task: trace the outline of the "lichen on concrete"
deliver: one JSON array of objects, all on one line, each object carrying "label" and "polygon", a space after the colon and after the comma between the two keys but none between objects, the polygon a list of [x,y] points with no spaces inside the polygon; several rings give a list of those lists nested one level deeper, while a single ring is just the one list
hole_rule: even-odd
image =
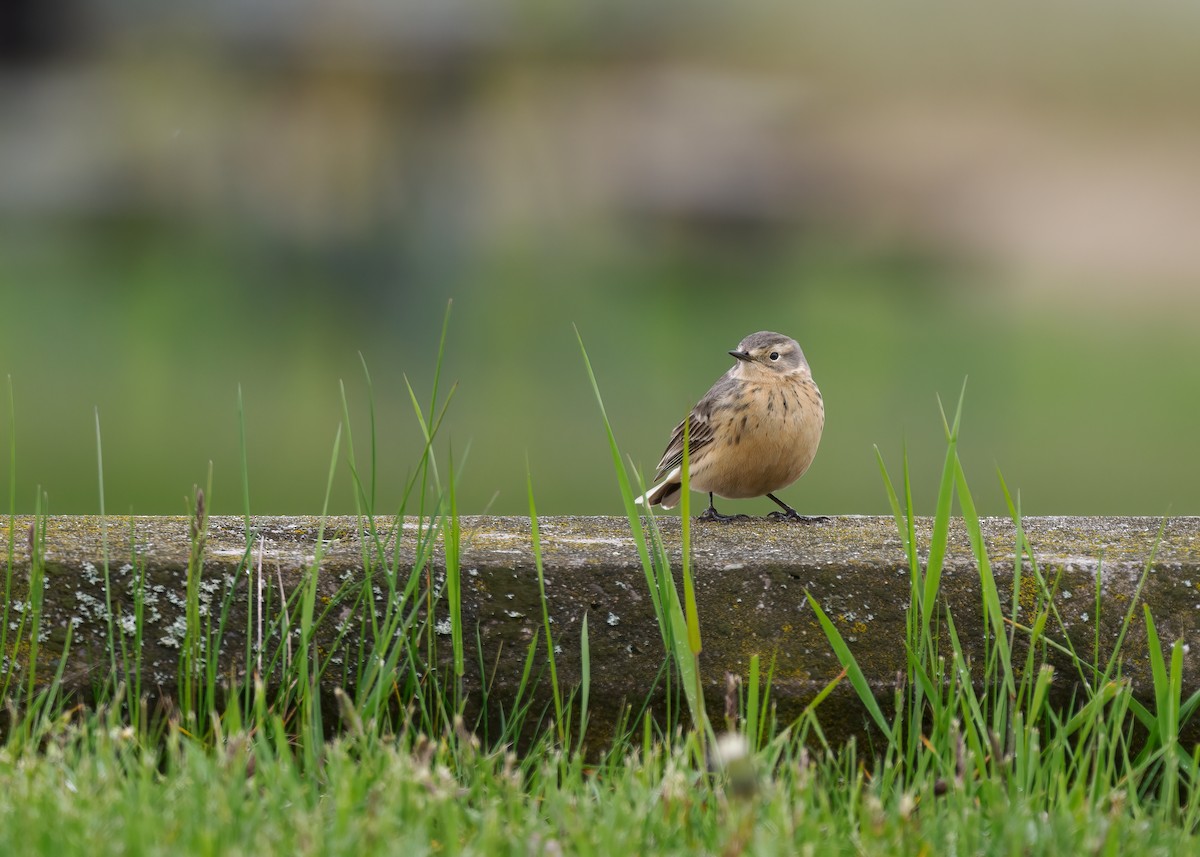
[{"label": "lichen on concrete", "polygon": [[[904,635],[911,577],[892,518],[838,517],[824,523],[803,525],[764,519],[692,526],[692,550],[703,645],[701,665],[707,685],[719,696],[726,671],[744,675],[753,654],[775,664],[773,694],[782,718],[800,710],[840,669],[804,595],[811,592],[839,628],[872,684],[885,699],[904,665]],[[143,685],[173,692],[186,625],[185,598],[189,550],[189,519],[179,517],[100,518],[72,516],[46,519],[45,602],[37,675],[45,681],[61,656],[70,630],[67,689],[82,693],[106,668],[109,624],[128,641],[137,629],[130,624],[140,592]],[[1139,600],[1150,606],[1162,638],[1200,644],[1200,518],[1171,518],[1159,542],[1160,518],[1028,518],[1022,524],[1044,579],[1056,582],[1053,599],[1063,625],[1049,630],[1090,652],[1098,628],[1103,658],[1133,604],[1134,622],[1125,642],[1124,673],[1142,693],[1149,682],[1141,607],[1132,603],[1148,560],[1155,556]],[[665,656],[641,564],[626,518],[552,517],[539,520],[547,600],[560,680],[568,686],[580,678],[580,627],[588,616],[593,717],[619,714],[622,702],[641,703],[653,684]],[[311,517],[252,517],[216,517],[209,520],[200,593],[202,617],[224,610],[227,629],[219,651],[205,652],[235,678],[244,667],[245,631],[261,600],[270,613],[304,580],[317,554],[322,521]],[[516,691],[529,643],[543,630],[529,519],[479,516],[461,518],[463,616],[470,646],[479,632],[493,700]],[[363,544],[363,522],[349,516],[326,519],[317,591],[325,617],[316,644],[336,658],[351,657],[355,630],[342,595],[372,574],[373,609],[383,611],[387,568],[395,564],[406,581],[428,529],[414,520],[375,519],[379,542]],[[988,631],[981,626],[980,578],[963,527],[953,526],[940,593],[970,654],[982,654]],[[982,528],[1003,603],[1011,605],[1017,534],[1011,520],[986,518]],[[28,599],[29,550],[24,537],[15,539],[11,618]],[[1025,556],[1017,609],[1028,616],[1042,597]],[[679,568],[681,537],[678,517],[657,519],[673,568]],[[849,695],[840,691],[825,703],[827,713],[848,723],[862,720]],[[445,578],[440,546],[432,552],[427,578],[437,590]],[[1185,657],[1185,693],[1200,686],[1200,667]],[[447,617],[434,616],[436,636],[448,652]],[[466,689],[483,686],[472,655]],[[929,545],[929,520],[916,526],[921,547]],[[8,557],[7,527],[0,527],[0,557]],[[31,520],[18,518],[13,531],[23,535]]]}]

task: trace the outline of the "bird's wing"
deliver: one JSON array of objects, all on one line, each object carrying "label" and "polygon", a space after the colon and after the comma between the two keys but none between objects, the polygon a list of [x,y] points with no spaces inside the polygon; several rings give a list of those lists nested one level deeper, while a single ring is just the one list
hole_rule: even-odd
[{"label": "bird's wing", "polygon": [[694,462],[701,451],[713,442],[714,434],[712,423],[713,412],[720,408],[714,407],[717,403],[727,400],[728,386],[737,383],[727,376],[721,378],[693,409],[686,419],[675,428],[670,441],[658,465],[655,482],[683,462],[684,426],[688,426],[689,461]]}]

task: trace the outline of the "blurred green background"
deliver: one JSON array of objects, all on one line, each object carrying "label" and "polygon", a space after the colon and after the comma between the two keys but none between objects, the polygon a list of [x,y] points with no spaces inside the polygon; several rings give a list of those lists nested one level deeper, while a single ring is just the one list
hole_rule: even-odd
[{"label": "blurred green background", "polygon": [[[252,512],[318,513],[345,382],[360,461],[367,459],[368,399],[359,353],[372,373],[379,445],[379,510],[392,511],[422,446],[403,378],[427,401],[444,310],[453,297],[443,381],[458,383],[437,451],[462,458],[459,510],[524,513],[527,460],[542,514],[621,513],[616,484],[572,324],[586,343],[623,452],[650,471],[676,422],[732,360],[724,353],[752,330],[777,329],[801,340],[828,404],[825,436],[813,469],[782,496],[804,513],[883,513],[887,508],[872,448],[877,443],[896,474],[906,441],[920,506],[930,512],[944,443],[936,397],[952,407],[967,377],[962,453],[982,512],[1004,513],[996,466],[1031,514],[1200,514],[1200,145],[1198,9],[1188,4],[725,3],[668,1],[555,4],[516,0],[234,0],[119,3],[114,0],[9,0],[0,23],[0,379],[9,374],[15,398],[17,511],[31,511],[40,485],[55,513],[97,512],[95,408],[100,412],[107,510],[145,514],[183,513],[184,498],[214,464],[214,512],[242,511],[237,386],[244,395]],[[343,467],[333,510],[354,510]],[[757,501],[722,505],[724,511],[767,512]],[[6,394],[0,408],[5,448],[10,424]]]}]

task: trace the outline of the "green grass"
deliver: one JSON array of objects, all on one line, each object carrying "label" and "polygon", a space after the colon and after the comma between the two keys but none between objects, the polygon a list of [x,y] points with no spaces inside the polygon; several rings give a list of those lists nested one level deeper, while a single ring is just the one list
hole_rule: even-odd
[{"label": "green grass", "polygon": [[[469,659],[486,678],[492,654],[462,618],[457,484],[464,462],[450,455],[437,467],[438,432],[453,390],[441,399],[437,378],[427,406],[407,386],[425,446],[394,514],[410,513],[411,528],[397,529],[377,509],[376,427],[371,416],[369,462],[360,467],[348,403],[334,434],[325,503],[340,467],[353,484],[366,580],[345,585],[328,604],[315,597],[323,540],[301,586],[285,601],[264,576],[250,532],[238,577],[257,607],[246,617],[245,681],[224,689],[206,657],[228,628],[230,600],[200,604],[211,475],[188,503],[193,551],[187,572],[187,635],[180,652],[178,704],[163,710],[147,709],[138,685],[141,600],[133,608],[134,639],[110,649],[112,677],[91,699],[63,699],[59,690],[65,655],[48,687],[38,688],[20,666],[36,654],[44,578],[45,501],[39,497],[29,580],[15,580],[10,553],[4,592],[28,591],[19,609],[5,597],[0,681],[8,714],[0,755],[0,854],[728,854],[1122,854],[1132,842],[1146,855],[1192,850],[1200,814],[1198,753],[1179,738],[1200,702],[1200,694],[1183,698],[1182,644],[1159,639],[1153,617],[1130,603],[1123,628],[1144,621],[1150,644],[1154,699],[1142,704],[1120,672],[1120,646],[1107,661],[1072,647],[1053,604],[1056,581],[1044,574],[1021,528],[1020,504],[1001,483],[1016,525],[1013,598],[997,585],[959,452],[962,403],[944,424],[946,445],[933,524],[926,544],[918,534],[907,457],[898,490],[880,454],[878,464],[912,576],[904,681],[889,704],[875,698],[849,644],[812,597],[809,603],[843,669],[794,722],[778,723],[770,700],[774,666],[752,656],[746,676],[730,677],[723,719],[711,716],[702,693],[702,624],[690,571],[690,522],[684,505],[682,567],[672,570],[656,520],[632,502],[642,480],[621,455],[591,363],[582,352],[662,640],[666,712],[634,711],[607,748],[587,747],[590,665],[586,619],[577,638],[555,627],[547,609],[533,475],[526,481],[542,613],[514,699],[480,698],[485,714],[470,723],[463,681]],[[966,529],[979,575],[983,624],[990,631],[984,664],[967,664],[954,620],[938,600],[941,574],[953,519]],[[821,727],[821,701],[842,680],[852,686],[878,730],[871,745],[830,746]],[[1069,660],[1077,690],[1071,707],[1051,704],[1049,653]],[[554,659],[560,647],[578,647],[583,668],[580,687],[564,687]],[[313,645],[313,629],[338,615],[354,631],[330,649]],[[434,615],[451,621],[451,668],[437,669]],[[317,689],[324,681],[353,689],[336,695],[337,723],[328,723]],[[1031,580],[1037,603],[1018,614],[1014,594]],[[391,547],[410,539],[416,561],[401,568]],[[250,521],[249,480],[243,463],[242,497]],[[550,705],[533,704],[537,686],[549,687]],[[432,562],[438,544],[444,547],[444,569]]]},{"label": "green grass", "polygon": [[635,754],[587,768],[573,754],[550,752],[520,760],[504,752],[487,753],[441,742],[344,737],[325,745],[316,777],[265,742],[234,738],[218,753],[184,742],[156,754],[117,730],[97,728],[61,736],[36,757],[0,753],[0,849],[7,854],[269,854],[809,854],[994,853],[1041,854],[1123,854],[1134,841],[1142,854],[1172,854],[1194,847],[1182,826],[1135,814],[1118,796],[1044,811],[1036,801],[953,790],[938,798],[930,787],[892,795],[867,778],[856,755],[815,759],[795,751],[780,758],[764,788],[755,797],[738,799],[713,788],[685,750],[658,745],[649,756]]}]

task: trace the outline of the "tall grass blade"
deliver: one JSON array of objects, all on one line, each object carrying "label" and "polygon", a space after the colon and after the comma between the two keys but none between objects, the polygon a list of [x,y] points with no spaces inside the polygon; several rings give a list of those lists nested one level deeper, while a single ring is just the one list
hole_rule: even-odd
[{"label": "tall grass blade", "polygon": [[[9,684],[15,670],[15,657],[10,656],[8,648],[8,634],[10,623],[10,611],[13,600],[13,578],[15,570],[15,527],[17,482],[16,477],[16,460],[15,396],[11,374],[7,378],[8,383],[9,425],[9,487],[7,535],[7,561],[5,566],[3,603],[0,607],[0,702],[7,698]],[[3,664],[11,665],[5,668]]]},{"label": "tall grass blade", "polygon": [[245,533],[248,547],[253,544],[253,535],[251,531],[250,512],[251,507],[250,498],[249,475],[245,422],[245,414],[242,387],[238,383],[237,390],[237,411],[239,430],[239,445],[242,482],[242,499]]},{"label": "tall grass blade", "polygon": [[812,594],[806,590],[805,595],[816,615],[824,633],[846,673],[860,700],[890,744],[894,739],[894,735],[891,725],[884,716],[863,672],[840,633]]},{"label": "tall grass blade", "polygon": [[107,651],[110,662],[110,681],[115,681],[117,674],[116,652],[117,648],[114,627],[114,605],[112,594],[109,555],[108,527],[105,504],[104,475],[99,411],[98,406],[94,409],[95,423],[99,506],[102,541],[102,561],[105,602]]},{"label": "tall grass blade", "polygon": [[744,733],[749,741],[752,750],[757,750],[760,745],[761,738],[759,731],[760,655],[756,653],[750,656],[749,670],[747,681],[748,685],[744,710],[745,724]]},{"label": "tall grass blade", "polygon": [[689,430],[690,420],[684,419],[683,450],[681,475],[682,483],[681,493],[682,569],[686,628],[689,647],[693,656],[698,657],[702,649],[700,633],[698,611],[691,567],[691,532],[689,467],[690,445]]},{"label": "tall grass blade", "polygon": [[526,463],[528,504],[531,529],[531,541],[539,590],[539,598],[546,644],[547,662],[549,668],[557,732],[560,745],[566,746],[568,738],[565,732],[564,710],[562,694],[559,687],[554,643],[550,623],[541,548],[539,526],[528,459]]},{"label": "tall grass blade", "polygon": [[[669,566],[668,558],[652,514],[647,515],[648,526],[644,529],[631,486],[582,337],[576,327],[575,332],[589,380],[602,417],[622,500],[641,562],[665,649],[675,666],[696,728],[712,731],[704,707],[704,697],[699,691],[699,674],[688,638],[688,625]],[[647,543],[646,530],[654,546],[653,558]],[[691,525],[685,512],[684,526]],[[688,490],[685,483],[683,494]]]},{"label": "tall grass blade", "polygon": [[945,416],[943,412],[943,421],[948,441],[932,528],[931,539],[925,573],[921,604],[921,627],[925,633],[929,631],[939,589],[947,545],[953,498],[958,435],[963,400],[961,395],[952,428],[945,424]]},{"label": "tall grass blade", "polygon": [[[653,565],[647,546],[641,523],[641,517],[636,506],[632,489],[604,404],[596,378],[580,333],[577,327],[574,329],[592,390],[600,411],[625,511],[633,530],[634,538],[642,564],[648,575]],[[657,598],[657,587],[653,585],[653,577],[648,577],[653,597]]]},{"label": "tall grass blade", "polygon": [[[377,456],[377,428],[375,400],[371,375],[364,356],[360,350],[359,357],[361,363],[367,389],[368,414],[370,430],[370,481],[367,508],[370,515],[376,507],[378,454]],[[449,306],[446,321],[443,327],[443,342],[448,321]],[[435,368],[435,373],[440,371],[440,366]]]},{"label": "tall grass blade", "polygon": [[461,565],[461,531],[457,508],[453,452],[451,448],[449,460],[449,476],[448,487],[449,519],[443,536],[446,571],[446,598],[450,621],[455,679],[460,680],[465,675],[464,632],[462,616]]},{"label": "tall grass blade", "polygon": [[582,749],[583,741],[587,731],[590,700],[591,658],[588,624],[588,615],[585,611],[581,623],[580,640],[581,675],[580,686],[580,711],[578,747]]},{"label": "tall grass blade", "polygon": [[[315,612],[321,566],[325,549],[324,535],[339,454],[342,428],[339,423],[335,434],[313,559],[307,571],[303,582],[299,618],[299,645],[295,661],[296,672],[295,688],[299,696],[302,734],[314,738],[322,734],[321,713],[314,673],[309,670],[315,661],[316,653],[312,644],[315,627]],[[315,763],[317,750],[312,741],[305,741],[305,747],[311,754],[308,762]]]},{"label": "tall grass blade", "polygon": [[[690,472],[689,463],[690,445],[689,430],[690,420],[685,418],[684,423],[682,467],[681,472],[681,573],[684,590],[684,630],[690,655],[691,683],[685,689],[703,757],[707,756],[706,746],[708,734],[711,730],[705,707],[699,658],[702,651],[698,611],[691,566]],[[663,577],[670,581],[670,599],[672,603],[672,615],[677,597],[670,574],[665,572]],[[686,671],[681,664],[680,675],[686,675]],[[662,566],[666,570],[668,564],[663,561]]]},{"label": "tall grass blade", "polygon": [[1158,551],[1161,545],[1168,519],[1164,517],[1158,530],[1149,555],[1146,561],[1121,625],[1108,662],[1103,674],[1105,680],[1112,675],[1122,651],[1125,638],[1132,623],[1137,606],[1141,601],[1141,592],[1152,569]]},{"label": "tall grass blade", "polygon": [[[982,531],[981,522],[968,487],[964,470],[956,453],[954,460],[955,482],[968,538],[979,574],[983,601],[984,625],[991,630],[993,644],[998,651],[1001,661],[1000,673],[1007,692],[1014,698],[1016,693],[1004,614]],[[1018,548],[1016,561],[1020,563],[1020,552]]]},{"label": "tall grass blade", "polygon": [[30,526],[29,535],[29,587],[27,598],[30,628],[29,635],[27,706],[32,707],[34,699],[38,669],[40,643],[42,634],[41,622],[45,587],[45,518],[39,507],[35,516],[35,523]]}]

